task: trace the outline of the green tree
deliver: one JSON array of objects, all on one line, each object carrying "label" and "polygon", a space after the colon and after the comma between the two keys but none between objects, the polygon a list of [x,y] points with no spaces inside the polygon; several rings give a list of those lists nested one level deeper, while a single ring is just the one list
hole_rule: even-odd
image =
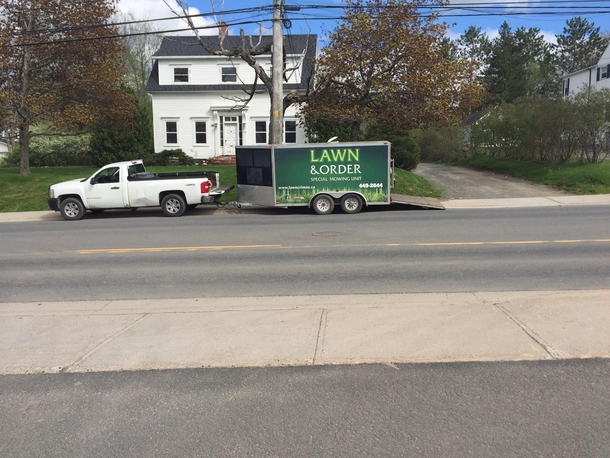
[{"label": "green tree", "polygon": [[114,162],[137,159],[142,159],[150,156],[154,153],[152,126],[151,104],[146,101],[142,103],[131,89],[125,92],[131,97],[136,108],[132,117],[124,126],[116,126],[97,129],[91,136],[90,145],[90,156],[95,165],[100,166]]},{"label": "green tree", "polygon": [[568,74],[578,70],[586,68],[597,63],[601,55],[608,45],[610,41],[610,36],[604,36],[600,34],[600,27],[595,27],[594,23],[580,17],[575,17],[567,21],[562,34],[556,36],[557,42],[556,53],[558,57],[558,64],[560,71],[564,74]]},{"label": "green tree", "polygon": [[391,127],[387,125],[373,125],[368,128],[365,136],[367,140],[376,141],[389,141],[391,144],[391,156],[395,163],[396,167],[406,170],[412,170],[416,167],[420,160],[420,148],[414,136],[407,130]]},{"label": "green tree", "polygon": [[116,35],[116,29],[106,26],[114,13],[116,0],[0,0],[0,111],[0,118],[13,120],[18,133],[21,156],[20,166],[22,175],[29,175],[29,144],[32,133],[31,126],[40,121],[49,121],[53,130],[79,129],[106,122],[121,123],[133,110],[132,99],[119,89],[124,71],[120,56],[123,48],[117,39],[89,40],[93,38]]},{"label": "green tree", "polygon": [[501,103],[509,103],[521,97],[535,95],[540,95],[551,97],[557,94],[558,85],[552,48],[545,40],[538,28],[519,28],[513,33],[508,23],[504,22],[499,29],[499,36],[492,41],[482,79],[486,87],[488,94],[485,105],[491,105]]},{"label": "green tree", "polygon": [[317,71],[318,87],[303,109],[308,123],[323,122],[351,126],[350,140],[356,140],[361,127],[370,124],[381,124],[408,129],[424,124],[445,124],[464,116],[465,106],[478,104],[482,89],[472,78],[472,64],[465,59],[453,57],[444,38],[447,25],[438,21],[437,14],[425,15],[420,12],[423,8],[445,4],[436,0],[353,0],[345,8],[345,19],[332,33],[328,44],[321,54]]}]

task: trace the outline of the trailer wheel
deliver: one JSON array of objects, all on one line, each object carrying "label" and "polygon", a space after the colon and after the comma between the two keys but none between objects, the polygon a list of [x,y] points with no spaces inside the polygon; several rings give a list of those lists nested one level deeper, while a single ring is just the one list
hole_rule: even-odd
[{"label": "trailer wheel", "polygon": [[163,213],[167,216],[178,217],[184,213],[186,209],[186,204],[184,200],[180,195],[176,194],[167,194],[162,200],[161,205]]},{"label": "trailer wheel", "polygon": [[312,203],[312,207],[315,212],[320,215],[326,215],[332,213],[334,206],[334,201],[330,196],[326,195],[319,195],[314,198]]},{"label": "trailer wheel", "polygon": [[82,219],[86,211],[86,210],[83,204],[79,199],[75,198],[67,198],[63,199],[60,205],[60,212],[64,219],[69,220],[78,220]]},{"label": "trailer wheel", "polygon": [[341,208],[344,213],[349,214],[355,214],[361,211],[363,204],[361,197],[356,194],[349,194],[344,196],[341,200]]}]

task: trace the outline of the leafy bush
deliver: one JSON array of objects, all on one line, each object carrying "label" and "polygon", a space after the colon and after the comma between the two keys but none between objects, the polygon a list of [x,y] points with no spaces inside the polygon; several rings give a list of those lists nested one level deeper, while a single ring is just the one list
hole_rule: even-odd
[{"label": "leafy bush", "polygon": [[582,162],[598,163],[604,160],[609,153],[610,123],[610,89],[597,90],[586,88],[574,96],[555,100],[533,97],[519,100],[512,104],[506,104],[489,109],[476,125],[472,127],[470,138],[472,150],[476,153],[509,158],[514,160],[541,161],[558,164],[563,164],[575,158]]},{"label": "leafy bush", "polygon": [[466,133],[464,128],[459,126],[451,126],[453,127],[438,128],[420,129],[413,132],[420,148],[421,159],[425,161],[434,162],[451,162],[457,160],[465,154],[467,148],[466,143]]},{"label": "leafy bush", "polygon": [[[54,135],[47,135],[33,136],[30,141],[29,162],[31,167],[83,166],[92,165],[89,155],[89,135],[55,136]],[[2,167],[15,167],[19,166],[21,153],[17,145],[12,151],[8,153],[2,162]],[[36,132],[37,128],[32,130]]]},{"label": "leafy bush", "polygon": [[158,153],[153,153],[145,157],[146,164],[156,166],[181,165],[193,166],[196,165],[195,159],[185,153],[180,149],[173,149],[171,150],[164,150]]}]

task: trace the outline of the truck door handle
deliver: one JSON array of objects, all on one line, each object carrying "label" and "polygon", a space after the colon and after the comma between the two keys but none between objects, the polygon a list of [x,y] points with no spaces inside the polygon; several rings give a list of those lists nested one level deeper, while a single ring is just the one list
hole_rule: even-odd
[{"label": "truck door handle", "polygon": [[120,189],[120,187],[111,187],[112,190]]}]

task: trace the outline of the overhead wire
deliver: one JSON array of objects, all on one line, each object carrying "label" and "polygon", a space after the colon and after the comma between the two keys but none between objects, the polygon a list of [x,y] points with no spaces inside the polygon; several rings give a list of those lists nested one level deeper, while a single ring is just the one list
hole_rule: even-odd
[{"label": "overhead wire", "polygon": [[[535,2],[518,1],[501,3],[483,2],[479,3],[471,2],[449,5],[426,5],[420,8],[420,17],[426,18],[435,15],[441,18],[448,18],[496,16],[521,16],[525,15],[542,16],[547,16],[591,14],[610,14],[610,0],[560,0],[552,1],[542,0]],[[40,36],[41,40],[20,44],[25,46],[66,43],[104,39],[113,39],[147,35],[185,32],[193,30],[189,27],[141,32],[120,33],[112,35],[44,40],[43,35],[64,34],[72,32],[111,27],[115,28],[128,25],[184,19],[189,16],[176,16],[138,20],[55,28],[37,29],[16,34],[15,37],[30,36]],[[290,21],[333,21],[346,19],[344,15],[336,16],[311,14],[313,11],[320,10],[346,9],[346,5],[310,4],[291,3],[290,5],[310,12],[290,11]],[[227,22],[228,27],[257,24],[272,22],[272,18],[267,17],[259,19],[252,18],[252,12],[260,16],[273,10],[273,5],[264,5],[256,7],[235,9],[222,12],[223,16],[230,14],[238,15],[249,14],[248,20],[235,20]],[[216,12],[188,15],[192,18],[204,18],[217,16]],[[218,24],[197,26],[196,30],[216,29]],[[355,9],[371,9],[364,6]],[[562,4],[570,4],[570,6],[559,6]],[[603,8],[600,4],[609,4]],[[387,4],[386,9],[393,8]],[[499,8],[505,10],[498,13]],[[593,3],[597,5],[583,5]]]}]

